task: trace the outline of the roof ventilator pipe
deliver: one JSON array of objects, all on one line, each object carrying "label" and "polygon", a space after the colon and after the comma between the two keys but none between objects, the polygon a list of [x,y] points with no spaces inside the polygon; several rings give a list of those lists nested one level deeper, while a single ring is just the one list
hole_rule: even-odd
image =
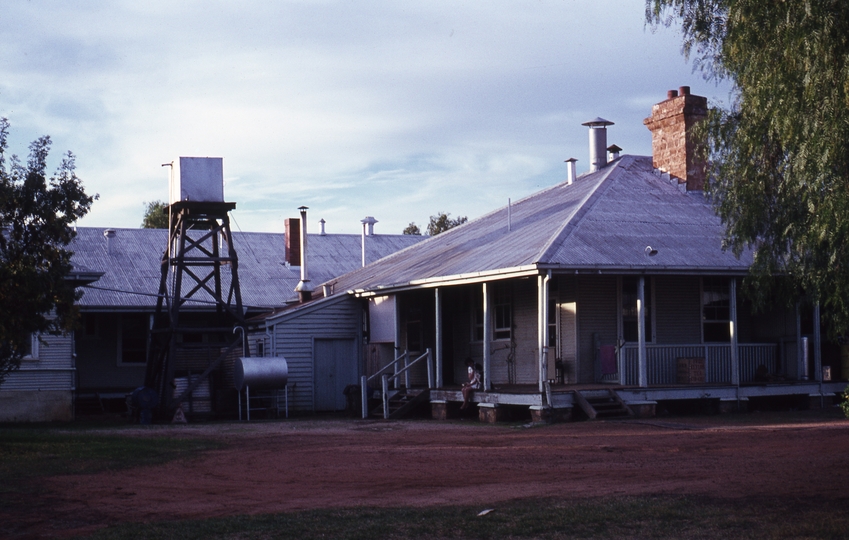
[{"label": "roof ventilator pipe", "polygon": [[374,236],[374,224],[378,222],[373,216],[366,216],[361,222],[363,225],[362,240],[361,244],[362,248],[362,267],[366,266],[367,262],[366,253],[366,236]]},{"label": "roof ventilator pipe", "polygon": [[299,302],[306,302],[312,299],[312,288],[309,282],[307,267],[307,213],[308,207],[304,206],[299,208],[301,218],[300,235],[300,240],[301,248],[300,252],[301,264],[301,279],[294,291],[299,294]]},{"label": "roof ventilator pipe", "polygon": [[103,233],[106,240],[106,250],[108,254],[112,254],[115,247],[113,244],[117,241],[113,239],[115,239],[117,235],[116,230],[112,229],[106,229]]},{"label": "roof ventilator pipe", "polygon": [[607,147],[606,126],[615,125],[611,121],[598,117],[594,119],[584,123],[582,125],[589,127],[589,143],[590,165],[590,172],[596,172],[606,164],[607,160],[606,151]]},{"label": "roof ventilator pipe", "polygon": [[572,157],[564,161],[567,163],[567,178],[566,182],[568,186],[574,183],[576,179],[576,163],[578,160]]}]

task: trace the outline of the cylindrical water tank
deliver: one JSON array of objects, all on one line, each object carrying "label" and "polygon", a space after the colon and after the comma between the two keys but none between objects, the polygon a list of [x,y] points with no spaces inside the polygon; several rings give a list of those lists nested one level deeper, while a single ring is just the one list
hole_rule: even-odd
[{"label": "cylindrical water tank", "polygon": [[286,387],[288,379],[288,365],[284,357],[241,357],[236,360],[234,366],[234,385],[239,392],[246,386],[255,389],[276,389]]}]

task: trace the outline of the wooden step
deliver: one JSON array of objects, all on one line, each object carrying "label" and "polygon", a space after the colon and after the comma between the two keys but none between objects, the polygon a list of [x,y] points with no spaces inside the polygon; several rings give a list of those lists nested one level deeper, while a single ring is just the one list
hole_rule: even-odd
[{"label": "wooden step", "polygon": [[575,401],[590,419],[609,418],[622,418],[632,416],[633,413],[613,389],[604,389],[602,390],[581,390],[575,391]]}]

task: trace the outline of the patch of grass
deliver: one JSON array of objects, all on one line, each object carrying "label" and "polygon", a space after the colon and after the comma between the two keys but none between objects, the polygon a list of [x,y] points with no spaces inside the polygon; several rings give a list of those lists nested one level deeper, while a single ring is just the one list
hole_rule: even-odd
[{"label": "patch of grass", "polygon": [[42,477],[63,474],[85,474],[162,463],[175,459],[193,457],[197,452],[223,447],[222,443],[206,438],[180,438],[157,436],[144,437],[117,435],[100,435],[83,432],[59,432],[54,429],[36,428],[10,428],[0,430],[0,502],[16,494],[37,492],[37,480]]},{"label": "patch of grass", "polygon": [[328,538],[352,540],[430,538],[434,539],[465,538],[481,539],[646,538],[849,538],[849,517],[844,510],[846,501],[726,500],[664,496],[569,500],[548,499],[515,501],[493,505],[494,511],[484,516],[477,516],[484,507],[461,506],[416,508],[349,508],[200,520],[121,525],[100,530],[92,537],[98,539],[152,538],[221,539],[259,538],[264,539],[299,539]]}]

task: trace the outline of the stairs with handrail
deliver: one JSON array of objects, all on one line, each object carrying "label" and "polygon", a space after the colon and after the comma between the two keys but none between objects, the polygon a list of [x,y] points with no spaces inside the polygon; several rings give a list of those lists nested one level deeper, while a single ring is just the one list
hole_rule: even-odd
[{"label": "stairs with handrail", "polygon": [[[387,397],[389,414],[387,419],[399,419],[405,417],[417,408],[421,404],[429,401],[430,393],[430,389],[424,388],[401,388],[389,392]],[[370,418],[384,418],[384,409],[382,403],[369,412]]]}]

